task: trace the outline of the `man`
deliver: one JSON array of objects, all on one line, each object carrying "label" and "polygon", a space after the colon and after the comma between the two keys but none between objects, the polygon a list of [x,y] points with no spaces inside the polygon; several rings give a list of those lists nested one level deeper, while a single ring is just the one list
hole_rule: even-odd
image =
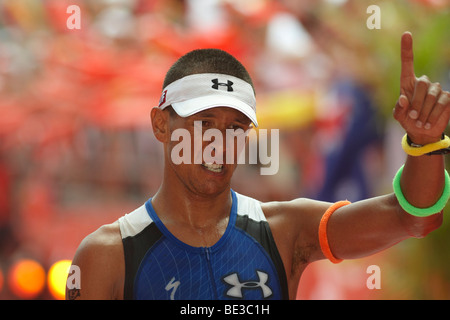
[{"label": "man", "polygon": [[[74,257],[73,264],[79,267],[81,288],[68,289],[67,298],[92,299],[294,299],[301,274],[309,263],[326,258],[336,263],[344,259],[353,259],[370,255],[411,237],[423,237],[441,225],[443,208],[448,198],[449,188],[441,150],[448,139],[441,139],[450,117],[450,93],[442,90],[438,83],[432,83],[425,77],[416,78],[413,66],[412,35],[406,32],[401,39],[401,62],[400,97],[394,109],[394,117],[406,131],[408,138],[403,145],[408,154],[434,152],[434,155],[410,155],[394,181],[394,193],[354,203],[340,202],[334,204],[306,199],[297,199],[287,202],[261,203],[231,190],[230,181],[236,166],[236,161],[198,161],[193,138],[201,120],[201,130],[213,128],[225,134],[227,129],[241,129],[245,131],[257,124],[253,86],[245,68],[231,56],[219,50],[198,50],[187,54],[178,60],[167,73],[160,105],[152,109],[151,116],[153,131],[157,139],[163,143],[165,157],[163,180],[157,193],[142,206],[111,224],[103,226],[83,240]],[[173,141],[172,134],[177,130],[190,133],[193,153],[184,155],[184,150],[177,155],[193,160],[189,163],[174,161],[174,149],[180,141]],[[215,158],[224,159],[232,150],[236,159],[237,147],[220,140],[211,151]],[[204,151],[211,142],[203,142],[200,152]]]}]

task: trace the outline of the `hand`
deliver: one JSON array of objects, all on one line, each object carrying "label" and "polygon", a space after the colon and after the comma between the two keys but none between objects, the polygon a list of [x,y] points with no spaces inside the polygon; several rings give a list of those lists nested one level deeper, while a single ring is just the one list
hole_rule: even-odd
[{"label": "hand", "polygon": [[414,143],[423,145],[434,142],[439,141],[450,119],[450,93],[441,89],[440,83],[433,83],[425,76],[417,78],[414,71],[412,36],[409,32],[405,32],[402,36],[401,43],[401,65],[400,88],[400,96],[394,109],[394,118],[400,123]]}]

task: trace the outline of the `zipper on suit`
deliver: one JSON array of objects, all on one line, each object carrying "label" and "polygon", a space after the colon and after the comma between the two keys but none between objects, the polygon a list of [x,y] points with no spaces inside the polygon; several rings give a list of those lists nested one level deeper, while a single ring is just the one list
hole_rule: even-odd
[{"label": "zipper on suit", "polygon": [[218,300],[218,296],[217,291],[215,280],[213,273],[212,264],[211,266],[210,248],[208,247],[204,247],[208,269],[210,277],[210,279],[215,300]]}]

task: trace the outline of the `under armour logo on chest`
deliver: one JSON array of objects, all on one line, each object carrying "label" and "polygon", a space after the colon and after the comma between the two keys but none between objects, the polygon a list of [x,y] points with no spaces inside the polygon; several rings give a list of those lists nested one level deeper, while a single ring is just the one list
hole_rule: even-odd
[{"label": "under armour logo on chest", "polygon": [[211,80],[213,84],[212,87],[214,89],[219,90],[219,87],[227,87],[227,91],[230,92],[234,91],[233,90],[233,86],[232,88],[233,82],[229,80],[227,80],[227,83],[220,83],[218,79],[219,78],[216,78]]},{"label": "under armour logo on chest", "polygon": [[257,271],[259,281],[255,281],[249,280],[250,281],[241,282],[237,273],[231,274],[223,278],[224,282],[232,286],[226,293],[227,297],[238,298],[243,298],[243,289],[260,289],[264,298],[269,298],[272,294],[271,288],[266,285],[269,276],[265,272]]}]

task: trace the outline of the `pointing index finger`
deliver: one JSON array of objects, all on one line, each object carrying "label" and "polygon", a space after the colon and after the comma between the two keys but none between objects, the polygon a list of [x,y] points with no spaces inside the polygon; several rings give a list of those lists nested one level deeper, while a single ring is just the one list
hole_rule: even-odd
[{"label": "pointing index finger", "polygon": [[415,76],[414,70],[413,47],[413,41],[411,32],[406,32],[402,35],[401,42],[401,87],[403,87],[403,82],[412,77],[413,79]]}]

